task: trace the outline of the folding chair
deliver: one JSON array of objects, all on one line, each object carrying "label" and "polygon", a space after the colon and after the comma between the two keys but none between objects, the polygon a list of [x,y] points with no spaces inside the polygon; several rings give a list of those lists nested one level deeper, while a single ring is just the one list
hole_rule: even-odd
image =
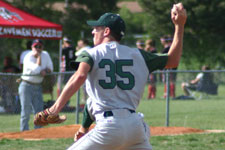
[{"label": "folding chair", "polygon": [[208,98],[210,94],[211,95],[217,95],[218,93],[218,84],[215,84],[213,81],[212,75],[209,73],[204,73],[204,75],[197,86],[197,87],[196,91],[193,91],[189,90],[189,91],[193,97],[197,100],[199,100],[203,98]]}]

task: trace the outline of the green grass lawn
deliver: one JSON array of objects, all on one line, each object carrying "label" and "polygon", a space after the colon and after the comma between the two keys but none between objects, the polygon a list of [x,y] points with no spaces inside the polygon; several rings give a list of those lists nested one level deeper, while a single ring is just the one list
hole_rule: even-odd
[{"label": "green grass lawn", "polygon": [[[171,100],[170,105],[170,126],[180,126],[196,128],[201,129],[225,129],[225,120],[224,118],[225,114],[224,110],[225,106],[225,100],[212,100],[190,101],[177,101]],[[144,118],[147,123],[152,126],[165,126],[166,118],[166,100],[142,100],[137,110],[137,111],[142,113],[146,116]],[[18,114],[4,114],[0,115],[0,119],[5,121],[0,123],[0,132],[12,132],[19,131],[19,127],[20,115]],[[71,124],[75,124],[75,112],[71,113],[61,113],[66,114],[68,118],[66,122],[59,125]],[[30,128],[33,129],[33,115],[31,115],[30,120]],[[80,113],[80,123],[82,119],[82,113]]]},{"label": "green grass lawn", "polygon": [[[224,119],[225,114],[224,110],[225,106],[225,101],[219,100],[212,100],[190,101],[178,101],[172,100],[174,101],[170,101],[170,116],[169,120],[170,126],[180,126],[197,128],[202,129],[225,129],[225,117]],[[140,106],[138,107],[138,111],[143,113],[145,116],[145,120],[149,125],[154,126],[165,126],[166,120],[166,101],[164,100],[156,100],[146,101],[146,100],[141,102]]]},{"label": "green grass lawn", "polygon": [[[192,134],[188,135],[168,136],[152,136],[150,140],[154,150],[224,150],[225,148],[225,133],[216,133],[212,134]],[[73,143],[73,139],[50,139],[38,141],[13,140],[7,139],[4,139],[0,140],[0,149],[3,150],[63,150],[67,148]]]}]

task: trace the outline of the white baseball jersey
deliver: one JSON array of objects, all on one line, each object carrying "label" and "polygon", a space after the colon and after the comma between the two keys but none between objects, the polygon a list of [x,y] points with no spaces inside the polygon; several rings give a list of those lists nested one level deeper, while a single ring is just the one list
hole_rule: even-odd
[{"label": "white baseball jersey", "polygon": [[[23,73],[24,75],[20,77],[24,80],[29,81],[33,83],[41,83],[43,80],[43,76],[40,75],[40,73],[42,70],[47,68],[53,71],[53,64],[50,56],[47,51],[42,51],[41,54],[41,64],[40,66],[36,64],[37,58],[34,57],[32,51],[31,51],[27,53],[24,59]],[[29,75],[34,75],[32,76],[27,76]]]},{"label": "white baseball jersey", "polygon": [[154,54],[143,51],[136,48],[131,48],[120,44],[116,42],[109,42],[97,46],[84,52],[78,57],[76,61],[81,62],[87,62],[91,67],[90,72],[86,81],[87,94],[91,97],[92,101],[93,111],[93,115],[109,110],[120,109],[125,109],[136,110],[142,96],[144,89],[149,73],[157,69],[163,69],[165,66],[168,58],[167,54],[163,54],[159,55]]},{"label": "white baseball jersey", "polygon": [[[130,110],[136,110],[143,92],[149,73],[155,70],[164,68],[168,58],[165,54],[161,56],[157,55],[133,48],[118,44],[117,42],[111,42],[109,43],[105,43],[88,50],[80,55],[79,56],[76,61],[88,63],[91,67],[90,72],[86,81],[87,91],[90,97],[89,102],[91,102],[89,110],[90,116],[94,115],[96,122],[95,128],[89,132],[75,143],[68,148],[68,150],[122,150],[126,149],[139,150],[141,149],[152,150],[152,146],[149,142],[150,133],[149,128],[143,120],[142,116]],[[86,123],[89,124],[87,118]]]}]

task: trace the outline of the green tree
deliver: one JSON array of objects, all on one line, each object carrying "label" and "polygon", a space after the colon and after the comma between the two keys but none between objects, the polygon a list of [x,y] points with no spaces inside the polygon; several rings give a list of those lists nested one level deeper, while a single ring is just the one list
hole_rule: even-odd
[{"label": "green tree", "polygon": [[[182,59],[188,68],[193,69],[193,63],[197,63],[200,65],[205,64],[209,64],[213,67],[217,66],[223,66],[225,62],[225,51],[224,53],[225,45],[224,39],[225,37],[225,30],[223,29],[225,25],[225,18],[220,16],[225,14],[225,0],[188,0],[190,1],[180,0],[183,4],[187,11],[188,17],[187,23],[185,27],[184,46],[183,58]],[[170,11],[175,1],[173,0],[156,0],[158,1],[150,0],[137,0],[140,4],[149,17],[148,21],[146,22],[147,26],[150,26],[148,32],[155,37],[160,36],[164,34],[171,34],[173,31],[173,25],[170,19]]]},{"label": "green tree", "polygon": [[[107,12],[115,12],[119,9],[116,6],[117,0],[70,0],[69,3],[67,10],[66,8],[66,12],[64,15],[62,23],[64,27],[64,32],[65,34],[70,36],[74,38],[72,39],[75,41],[79,40],[83,35],[85,38],[90,37],[91,37],[91,28],[87,26],[86,22],[87,20],[96,19],[104,13]],[[74,5],[77,5],[77,7],[74,7]]]},{"label": "green tree", "polygon": [[126,24],[126,33],[122,41],[124,43],[128,45],[136,47],[135,43],[136,43],[137,38],[135,38],[135,36],[147,34],[147,26],[146,28],[145,23],[147,18],[145,14],[146,13],[132,13],[128,8],[124,7],[122,7],[119,11],[120,16],[123,18]]}]

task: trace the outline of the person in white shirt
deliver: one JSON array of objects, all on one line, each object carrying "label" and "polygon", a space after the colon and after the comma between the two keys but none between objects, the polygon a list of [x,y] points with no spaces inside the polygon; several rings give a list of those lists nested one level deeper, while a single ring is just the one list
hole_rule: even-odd
[{"label": "person in white shirt", "polygon": [[26,44],[27,49],[23,51],[20,55],[19,65],[20,69],[23,69],[23,62],[26,55],[26,54],[30,52],[31,50],[32,41],[30,39]]},{"label": "person in white shirt", "polygon": [[[77,58],[82,52],[87,50],[92,48],[89,46],[89,43],[87,39],[82,39],[77,42],[76,53],[75,54]],[[86,91],[86,84],[84,83],[82,87],[83,91],[82,89],[83,93],[83,97],[82,101],[86,102],[87,98],[88,100],[88,95]]]},{"label": "person in white shirt", "polygon": [[84,51],[91,48],[88,44],[88,40],[84,39],[82,39],[77,42],[76,53],[75,55],[78,56]]},{"label": "person in white shirt", "polygon": [[[37,39],[33,41],[32,46],[32,51],[27,53],[24,59],[23,64],[24,62],[23,69],[23,74],[21,77],[21,82],[19,86],[19,94],[21,106],[21,112],[20,129],[21,131],[28,130],[29,130],[29,125],[30,113],[32,112],[32,108],[35,114],[43,110],[43,102],[42,89],[41,84],[45,75],[53,71],[53,64],[51,59],[49,55],[46,51],[43,51],[43,43],[41,40]],[[34,128],[39,128],[42,126],[36,126]]]},{"label": "person in white shirt", "polygon": [[[187,83],[188,82],[183,82],[181,85],[183,91],[185,96],[189,96],[190,94],[189,90],[190,92],[190,90],[195,91],[197,90],[201,83],[200,82],[202,79],[204,75],[204,74],[205,73],[201,72],[197,74],[196,78]],[[204,65],[203,67],[202,65],[202,71],[209,70],[211,69],[209,67]]]}]

